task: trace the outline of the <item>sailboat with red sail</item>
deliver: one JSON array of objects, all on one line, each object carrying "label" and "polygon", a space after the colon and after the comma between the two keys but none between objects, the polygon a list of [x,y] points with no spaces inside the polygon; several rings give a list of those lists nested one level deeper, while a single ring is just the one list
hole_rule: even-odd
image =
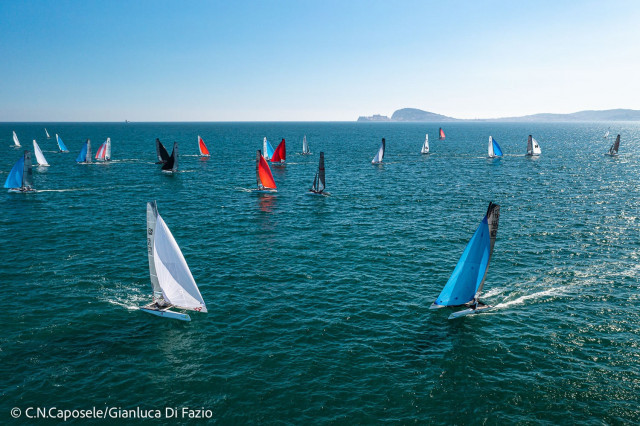
[{"label": "sailboat with red sail", "polygon": [[256,161],[256,173],[257,187],[256,192],[277,192],[277,187],[270,169],[268,163],[262,155],[260,150],[257,150]]},{"label": "sailboat with red sail", "polygon": [[283,138],[280,144],[276,148],[270,161],[273,163],[284,163],[286,160],[286,150],[285,139]]},{"label": "sailboat with red sail", "polygon": [[198,135],[198,144],[200,155],[200,156],[205,157],[210,157],[210,153],[204,142],[202,138]]},{"label": "sailboat with red sail", "polygon": [[444,140],[445,138],[445,134],[442,128],[439,128],[439,140]]}]

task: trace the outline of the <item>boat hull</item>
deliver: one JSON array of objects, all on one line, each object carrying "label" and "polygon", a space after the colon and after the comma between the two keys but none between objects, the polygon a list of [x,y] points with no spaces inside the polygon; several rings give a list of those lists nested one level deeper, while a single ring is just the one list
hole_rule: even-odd
[{"label": "boat hull", "polygon": [[489,305],[482,305],[475,308],[470,308],[460,311],[452,313],[448,318],[448,319],[452,319],[459,318],[464,316],[477,314],[485,312],[487,310],[493,308]]},{"label": "boat hull", "polygon": [[167,318],[180,320],[185,321],[191,321],[191,317],[187,314],[176,312],[169,310],[169,308],[161,309],[148,306],[143,307],[138,308],[144,312],[157,316]]}]

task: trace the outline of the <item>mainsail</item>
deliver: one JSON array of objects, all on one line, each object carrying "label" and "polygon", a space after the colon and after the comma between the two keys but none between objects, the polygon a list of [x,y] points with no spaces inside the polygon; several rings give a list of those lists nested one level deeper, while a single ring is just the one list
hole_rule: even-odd
[{"label": "mainsail", "polygon": [[608,154],[612,156],[617,155],[619,149],[620,141],[620,134],[618,134],[615,141],[611,147]]},{"label": "mainsail", "polygon": [[448,306],[458,306],[471,302],[476,304],[485,281],[494,246],[497,233],[499,217],[499,206],[490,202],[487,212],[465,249],[448,281],[431,308],[438,308]]},{"label": "mainsail", "polygon": [[50,139],[50,136],[46,128],[44,129],[45,131],[47,140],[48,139]]},{"label": "mainsail", "polygon": [[57,133],[56,135],[56,140],[59,147],[59,151],[65,153],[69,152],[66,146]]},{"label": "mainsail", "polygon": [[87,139],[87,140],[83,146],[76,160],[77,163],[86,164],[91,163],[92,161],[91,150],[91,146],[90,139]]},{"label": "mainsail", "polygon": [[541,149],[537,141],[533,138],[532,139],[532,135],[528,135],[527,151],[527,155],[531,156],[536,155],[540,155],[541,153]]},{"label": "mainsail", "polygon": [[376,155],[372,160],[372,164],[378,164],[383,162],[383,158],[385,153],[385,144],[386,146],[385,138],[382,138],[381,144],[379,150]]},{"label": "mainsail", "polygon": [[445,138],[445,134],[442,128],[439,128],[439,138],[440,140],[444,140]]},{"label": "mainsail", "polygon": [[306,136],[307,135],[304,135],[303,140],[303,146],[302,153],[303,155],[310,154],[310,151]]},{"label": "mainsail", "polygon": [[488,155],[490,158],[499,157],[503,155],[503,154],[500,147],[495,139],[491,136],[489,138],[488,151]]},{"label": "mainsail", "polygon": [[156,138],[156,147],[158,162],[157,160],[156,164],[161,164],[166,163],[169,158],[169,155],[167,151],[163,145],[160,141],[159,138]]},{"label": "mainsail", "polygon": [[9,189],[32,190],[33,181],[32,178],[32,164],[30,151],[25,150],[23,155],[13,166],[5,182],[4,187]]},{"label": "mainsail", "polygon": [[261,151],[258,149],[256,159],[256,174],[257,184],[258,190],[276,190],[277,188],[268,164],[264,157],[261,155]]},{"label": "mainsail", "polygon": [[428,154],[429,152],[429,147],[428,134],[426,134],[424,143],[423,144],[421,151],[422,154]]},{"label": "mainsail", "polygon": [[210,153],[204,142],[202,138],[198,135],[198,145],[201,157],[202,156],[210,157]]},{"label": "mainsail", "polygon": [[111,143],[110,138],[106,138],[108,139],[101,145],[97,151],[95,158],[98,161],[110,161],[111,159]]},{"label": "mainsail", "polygon": [[318,170],[315,175],[313,185],[310,191],[314,193],[320,194],[324,191],[325,187],[325,176],[324,157],[324,153],[320,151],[320,156]]},{"label": "mainsail", "polygon": [[13,136],[14,146],[16,147],[20,147],[21,145],[17,136],[16,132],[14,130],[13,132]]},{"label": "mainsail", "polygon": [[178,143],[174,142],[172,153],[171,155],[165,163],[161,166],[162,171],[169,172],[177,172],[178,168]]},{"label": "mainsail", "polygon": [[49,166],[49,165],[36,141],[37,140],[33,140],[34,151],[36,158],[36,160],[39,166]]},{"label": "mainsail", "polygon": [[266,137],[264,137],[263,142],[263,148],[264,156],[265,160],[270,160],[274,154],[274,150],[270,143],[268,141]]},{"label": "mainsail", "polygon": [[281,163],[286,161],[286,148],[285,139],[283,138],[281,142],[274,151],[270,161],[275,163],[276,162],[281,162]]}]

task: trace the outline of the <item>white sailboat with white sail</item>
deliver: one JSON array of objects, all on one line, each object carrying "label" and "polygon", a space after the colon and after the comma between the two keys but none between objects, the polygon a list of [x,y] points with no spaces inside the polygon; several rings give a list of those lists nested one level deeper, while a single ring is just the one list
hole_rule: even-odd
[{"label": "white sailboat with white sail", "polygon": [[381,144],[379,149],[376,155],[372,160],[372,164],[382,164],[385,152],[386,145],[385,138],[382,138]]},{"label": "white sailboat with white sail", "polygon": [[528,136],[527,149],[527,156],[539,156],[541,153],[541,149],[538,143],[531,135]]},{"label": "white sailboat with white sail", "polygon": [[36,158],[36,160],[39,166],[45,167],[49,167],[50,166],[43,154],[40,148],[35,139],[33,141],[34,150]]},{"label": "white sailboat with white sail", "polygon": [[426,134],[424,143],[423,144],[421,151],[421,154],[429,154],[430,152],[429,147],[429,143],[428,134]]},{"label": "white sailboat with white sail", "polygon": [[21,147],[19,140],[15,131],[13,131],[13,135],[14,147]]},{"label": "white sailboat with white sail", "polygon": [[303,140],[302,156],[303,155],[309,155],[311,154],[308,142],[307,141],[306,135],[304,135]]}]

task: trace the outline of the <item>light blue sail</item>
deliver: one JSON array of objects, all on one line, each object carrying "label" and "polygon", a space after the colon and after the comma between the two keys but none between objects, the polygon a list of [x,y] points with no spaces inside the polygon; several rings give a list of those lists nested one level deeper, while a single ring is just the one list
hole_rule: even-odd
[{"label": "light blue sail", "polygon": [[264,156],[266,160],[270,160],[272,157],[274,152],[274,148],[272,146],[268,141],[266,137],[265,137],[263,141],[263,151],[265,154]]},{"label": "light blue sail", "polygon": [[68,152],[68,150],[66,146],[60,137],[56,133],[56,138],[59,148],[60,151],[64,152]]},{"label": "light blue sail", "polygon": [[85,142],[76,160],[76,162],[81,163],[79,162],[84,162],[86,161],[88,145],[88,142]]},{"label": "light blue sail", "polygon": [[11,188],[18,188],[22,187],[23,180],[24,166],[24,156],[21,156],[19,160],[15,164],[12,168],[8,176],[4,185],[4,188],[10,189]]},{"label": "light blue sail", "polygon": [[492,138],[493,149],[495,157],[496,156],[503,156],[503,153],[495,138]]}]

